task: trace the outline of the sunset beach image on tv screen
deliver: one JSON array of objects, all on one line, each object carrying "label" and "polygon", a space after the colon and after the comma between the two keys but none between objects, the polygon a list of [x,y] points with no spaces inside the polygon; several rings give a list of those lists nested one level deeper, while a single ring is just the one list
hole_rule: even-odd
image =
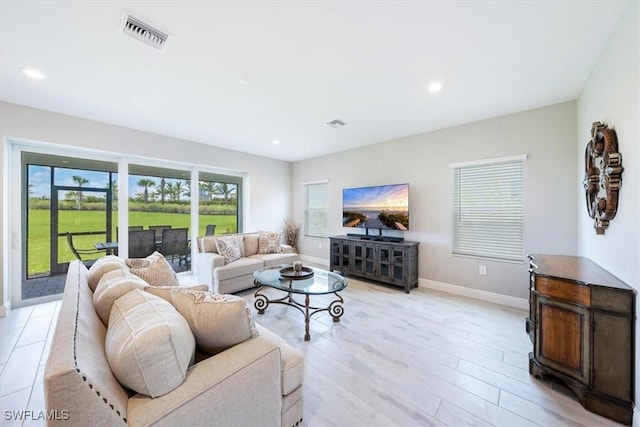
[{"label": "sunset beach image on tv screen", "polygon": [[343,226],[348,227],[374,229],[409,230],[409,184],[403,184],[389,185],[343,189]]}]

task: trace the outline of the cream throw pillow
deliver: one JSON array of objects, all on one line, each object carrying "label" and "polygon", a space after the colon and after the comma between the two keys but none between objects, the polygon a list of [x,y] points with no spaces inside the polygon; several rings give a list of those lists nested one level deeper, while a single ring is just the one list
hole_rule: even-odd
[{"label": "cream throw pillow", "polygon": [[262,254],[281,253],[282,251],[280,241],[281,241],[281,237],[280,233],[276,232],[266,231],[260,231],[259,236],[259,248],[258,253]]},{"label": "cream throw pillow", "polygon": [[256,325],[251,312],[245,300],[239,296],[215,294],[185,290],[174,290],[172,294],[173,303],[178,312],[183,315],[190,327],[195,337],[197,347],[206,352],[215,354],[258,335]]},{"label": "cream throw pillow", "polygon": [[151,286],[178,286],[179,284],[176,274],[168,262],[161,253],[157,252],[157,251],[145,258],[129,259],[126,260],[126,264],[134,275],[135,274],[144,280]]},{"label": "cream throw pillow", "polygon": [[224,257],[225,264],[227,264],[237,260],[241,257],[239,245],[237,236],[233,235],[227,236],[216,237],[216,244],[218,253]]},{"label": "cream throw pillow", "polygon": [[88,284],[91,290],[94,292],[99,281],[106,272],[118,269],[129,270],[124,260],[121,259],[114,255],[107,255],[107,256],[97,259],[93,265],[89,268],[88,277]]},{"label": "cream throw pillow", "polygon": [[145,291],[159,297],[172,304],[171,291],[174,291],[180,289],[196,291],[209,291],[209,285],[195,285],[187,287],[165,286],[148,286],[144,288]]},{"label": "cream throw pillow", "polygon": [[195,340],[186,321],[175,309],[172,305],[162,299],[137,288],[119,298],[113,305],[105,341],[105,349],[110,368],[118,381],[126,387],[138,393],[154,397],[159,397],[173,390],[184,382],[187,370],[195,356]]},{"label": "cream throw pillow", "polygon": [[107,272],[103,275],[98,284],[93,295],[93,301],[96,312],[104,324],[108,326],[109,320],[109,316],[114,302],[120,297],[134,289],[142,289],[149,286],[146,282],[137,276],[124,269],[118,269]]}]

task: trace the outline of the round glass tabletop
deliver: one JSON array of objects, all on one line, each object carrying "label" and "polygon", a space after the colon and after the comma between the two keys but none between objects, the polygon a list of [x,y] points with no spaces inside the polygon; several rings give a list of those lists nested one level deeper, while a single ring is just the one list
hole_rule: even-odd
[{"label": "round glass tabletop", "polygon": [[282,276],[280,270],[287,267],[292,267],[289,265],[282,265],[278,266],[268,267],[254,272],[254,277],[256,284],[270,287],[284,291],[301,294],[314,295],[327,294],[341,291],[346,288],[347,284],[346,280],[339,274],[316,268],[312,268],[314,273],[311,277],[303,279],[290,279]]}]

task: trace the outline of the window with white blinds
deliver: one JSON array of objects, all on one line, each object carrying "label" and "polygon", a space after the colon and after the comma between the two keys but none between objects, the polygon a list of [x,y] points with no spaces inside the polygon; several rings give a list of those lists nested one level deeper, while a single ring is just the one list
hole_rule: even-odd
[{"label": "window with white blinds", "polygon": [[325,181],[321,182],[309,183],[304,184],[305,188],[305,235],[313,237],[328,237],[328,183]]},{"label": "window with white blinds", "polygon": [[523,261],[524,255],[523,229],[524,205],[523,176],[525,155],[485,161],[453,164],[454,197],[453,218],[453,254],[478,257],[509,261]]}]

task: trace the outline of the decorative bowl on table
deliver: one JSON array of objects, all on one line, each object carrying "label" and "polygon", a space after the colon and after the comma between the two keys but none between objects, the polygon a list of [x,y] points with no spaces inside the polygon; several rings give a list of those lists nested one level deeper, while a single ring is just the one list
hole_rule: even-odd
[{"label": "decorative bowl on table", "polygon": [[296,271],[293,266],[288,266],[279,270],[281,278],[286,279],[293,280],[297,280],[306,279],[312,277],[314,273],[313,269],[309,267],[301,267],[300,271]]}]

